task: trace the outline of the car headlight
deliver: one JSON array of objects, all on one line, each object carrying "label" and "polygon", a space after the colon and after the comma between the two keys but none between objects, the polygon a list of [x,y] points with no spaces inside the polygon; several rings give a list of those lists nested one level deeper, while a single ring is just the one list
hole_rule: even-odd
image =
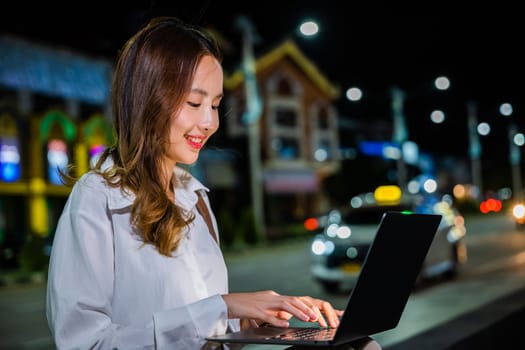
[{"label": "car headlight", "polygon": [[525,206],[522,204],[515,204],[512,209],[512,213],[515,218],[519,220],[524,218],[525,216]]},{"label": "car headlight", "polygon": [[337,237],[341,239],[345,239],[349,238],[351,234],[351,230],[349,226],[345,225],[340,225],[335,223],[331,223],[326,229],[326,234],[327,236],[332,238]]},{"label": "car headlight", "polygon": [[351,230],[349,226],[343,225],[341,226],[339,226],[336,232],[337,237],[341,239],[345,239],[349,238],[351,234]]},{"label": "car headlight", "polygon": [[466,235],[466,229],[464,225],[453,225],[450,229],[447,235],[447,240],[451,243],[455,243]]},{"label": "car headlight", "polygon": [[319,239],[315,239],[312,243],[311,248],[312,253],[316,255],[329,255],[333,253],[335,249],[335,244],[331,241]]}]

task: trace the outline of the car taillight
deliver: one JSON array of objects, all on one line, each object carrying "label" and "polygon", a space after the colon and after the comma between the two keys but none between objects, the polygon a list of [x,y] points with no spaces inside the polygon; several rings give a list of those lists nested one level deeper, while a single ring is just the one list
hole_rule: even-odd
[{"label": "car taillight", "polygon": [[490,198],[480,203],[480,211],[484,214],[486,214],[490,212],[499,212],[502,208],[502,204],[500,200],[498,199]]},{"label": "car taillight", "polygon": [[317,229],[318,227],[319,229],[319,220],[316,218],[310,217],[312,218],[307,218],[304,222],[304,228],[309,231],[312,231]]}]

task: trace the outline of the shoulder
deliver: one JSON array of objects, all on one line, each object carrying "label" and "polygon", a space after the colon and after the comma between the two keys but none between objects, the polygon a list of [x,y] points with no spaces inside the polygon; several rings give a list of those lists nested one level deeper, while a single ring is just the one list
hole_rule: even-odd
[{"label": "shoulder", "polygon": [[81,176],[78,180],[73,189],[88,190],[93,190],[98,192],[102,191],[106,191],[109,187],[105,179],[99,174],[92,170],[91,170]]},{"label": "shoulder", "polygon": [[93,171],[89,171],[81,176],[76,182],[73,187],[70,196],[71,199],[79,204],[88,202],[91,203],[94,201],[100,202],[101,201],[108,197],[109,190],[108,186],[106,182],[102,176]]},{"label": "shoulder", "polygon": [[101,174],[92,170],[81,176],[81,177],[74,186],[72,194],[85,198],[92,201],[105,201],[109,209],[117,209],[126,207],[132,204],[135,197],[132,193],[127,192],[123,190],[118,186],[111,186]]}]

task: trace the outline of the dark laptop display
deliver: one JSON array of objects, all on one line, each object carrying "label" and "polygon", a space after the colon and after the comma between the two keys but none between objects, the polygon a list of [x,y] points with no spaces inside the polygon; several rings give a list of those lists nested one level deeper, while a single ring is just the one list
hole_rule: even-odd
[{"label": "dark laptop display", "polygon": [[[283,328],[270,326],[250,329],[207,338],[212,342],[230,343],[272,344],[318,346],[339,345],[384,331],[395,328],[398,324],[442,217],[441,215],[392,212],[386,212],[380,222],[373,242],[370,247],[358,278],[352,290],[338,329],[324,329],[316,327],[293,327]],[[303,334],[310,332],[319,332],[317,336]]]}]

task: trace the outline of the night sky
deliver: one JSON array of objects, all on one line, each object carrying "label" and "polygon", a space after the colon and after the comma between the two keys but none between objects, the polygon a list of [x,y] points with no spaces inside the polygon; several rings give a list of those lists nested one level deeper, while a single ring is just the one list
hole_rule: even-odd
[{"label": "night sky", "polygon": [[[474,101],[478,107],[478,121],[490,122],[493,133],[482,138],[483,158],[493,167],[508,167],[508,152],[507,125],[511,119],[517,123],[521,132],[525,132],[524,46],[525,20],[517,15],[521,12],[501,1],[486,8],[445,6],[446,2],[425,2],[425,6],[400,6],[401,2],[368,2],[366,7],[357,2],[326,1],[268,1],[237,4],[231,1],[156,1],[136,1],[116,9],[109,9],[110,2],[76,2],[61,6],[49,4],[32,6],[14,4],[13,10],[3,12],[0,30],[43,43],[59,45],[91,55],[113,59],[121,45],[149,18],[156,15],[175,15],[196,24],[214,27],[230,40],[234,49],[227,53],[225,63],[237,63],[239,59],[240,34],[234,24],[237,16],[241,14],[248,16],[254,23],[260,39],[255,46],[255,53],[263,53],[287,35],[294,35],[300,47],[334,85],[339,86],[343,94],[337,104],[340,115],[367,121],[391,120],[389,89],[393,86],[401,87],[407,94],[405,109],[409,138],[417,142],[423,150],[442,155],[450,154],[468,157],[467,122],[466,101]],[[299,38],[295,33],[298,24],[307,17],[319,21],[321,32],[316,38]],[[360,86],[364,92],[363,100],[357,104],[344,100],[344,91],[350,86]],[[445,74],[451,81],[451,88],[447,91],[432,90],[432,79]],[[436,108],[443,110],[447,116],[445,122],[438,125],[432,123],[429,118],[430,111]],[[511,102],[515,112],[506,119],[499,114],[498,108],[502,102]]]}]

